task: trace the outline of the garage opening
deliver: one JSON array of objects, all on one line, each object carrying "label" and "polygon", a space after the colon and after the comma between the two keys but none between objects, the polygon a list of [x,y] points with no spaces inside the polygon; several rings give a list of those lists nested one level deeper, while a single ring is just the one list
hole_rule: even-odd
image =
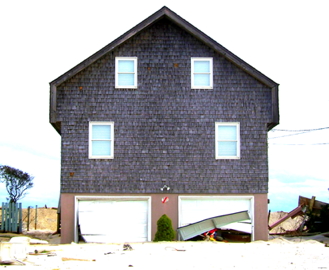
[{"label": "garage opening", "polygon": [[125,242],[139,242],[150,241],[150,197],[95,197],[81,196],[76,198],[76,225],[75,242],[82,240],[89,243],[102,243]]},{"label": "garage opening", "polygon": [[[254,201],[253,196],[179,196],[179,227],[185,227],[191,224],[195,224],[195,226],[189,226],[187,230],[197,231],[201,233],[188,240],[200,240],[213,234],[219,239],[225,237],[227,239],[231,238],[231,240],[245,239],[247,241],[253,241],[254,229],[254,220],[253,209]],[[222,225],[216,228],[211,221],[213,217],[229,215],[240,212],[247,213],[246,217],[236,222]],[[210,230],[201,231],[203,227],[200,225],[205,225]]]}]

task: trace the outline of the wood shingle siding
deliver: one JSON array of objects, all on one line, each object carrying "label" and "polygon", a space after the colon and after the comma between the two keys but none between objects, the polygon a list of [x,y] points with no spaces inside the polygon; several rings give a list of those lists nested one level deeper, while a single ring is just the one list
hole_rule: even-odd
[{"label": "wood shingle siding", "polygon": [[[52,83],[55,87],[51,101],[51,122],[62,135],[61,193],[160,193],[160,187],[166,184],[171,187],[170,192],[183,194],[204,193],[248,193],[268,193],[267,130],[276,123],[274,118],[277,100],[273,101],[273,96],[278,92],[273,90],[278,84],[263,81],[257,78],[235,63],[226,55],[221,54],[214,48],[166,17],[161,17],[114,47],[102,51],[102,56],[93,61],[86,62],[77,70],[72,71]],[[88,159],[88,129],[89,121],[113,121],[115,126],[114,160]],[[215,160],[215,122],[239,122],[241,131],[241,158],[236,160]],[[138,57],[138,89],[115,89],[115,60],[116,56]],[[191,89],[191,57],[213,57],[214,83],[213,89]]]},{"label": "wood shingle siding", "polygon": [[[110,52],[112,53],[117,47],[162,19],[168,19],[183,30],[183,34],[190,35],[204,44],[229,61],[233,63],[242,70],[267,86],[271,89],[272,96],[271,103],[271,121],[267,123],[268,131],[279,123],[278,91],[278,84],[273,81],[235,55],[231,52],[209,37],[172,11],[166,7],[164,7],[124,34],[94,54],[67,72],[50,83],[51,88],[50,95],[50,122],[59,133],[61,132],[61,128],[60,123],[57,119],[57,86],[63,83],[95,62],[100,60],[103,56]],[[178,63],[174,63],[174,67],[178,67]],[[189,43],[184,45],[188,47]],[[153,61],[157,61],[155,57]],[[183,55],[184,51],[181,52]]]}]

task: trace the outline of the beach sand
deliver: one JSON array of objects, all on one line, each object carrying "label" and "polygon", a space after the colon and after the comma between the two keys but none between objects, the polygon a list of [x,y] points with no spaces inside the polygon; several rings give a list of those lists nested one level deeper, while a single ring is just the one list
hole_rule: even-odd
[{"label": "beach sand", "polygon": [[56,238],[48,244],[29,244],[28,249],[30,254],[23,262],[25,266],[17,262],[11,266],[7,266],[7,269],[101,269],[165,269],[169,270],[182,269],[266,269],[329,269],[329,247],[325,247],[329,239],[322,234],[317,236],[288,238],[274,237],[268,241],[258,241],[245,243],[206,242],[202,241],[194,242],[189,241],[183,242],[162,242],[128,243],[133,250],[124,250],[124,243],[102,244],[56,244]]}]

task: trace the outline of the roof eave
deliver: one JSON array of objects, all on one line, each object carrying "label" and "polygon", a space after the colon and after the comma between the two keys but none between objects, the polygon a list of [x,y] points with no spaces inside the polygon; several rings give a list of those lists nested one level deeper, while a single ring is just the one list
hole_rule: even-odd
[{"label": "roof eave", "polygon": [[279,124],[280,117],[279,112],[279,86],[278,84],[271,89],[272,101],[272,105],[271,103],[272,108],[272,112],[271,123],[270,121],[267,125],[267,130],[269,131]]},{"label": "roof eave", "polygon": [[165,6],[113,41],[106,46],[59,77],[51,82],[50,83],[50,121],[58,132],[60,133],[60,125],[56,124],[56,113],[57,91],[57,86],[61,84],[83,70],[103,56],[138,33],[161,19],[165,17],[172,21],[180,27],[198,39],[236,65],[262,83],[272,89],[272,122],[268,124],[268,131],[279,123],[278,96],[278,84],[257,70],[237,56],[211,38],[171,10]]}]

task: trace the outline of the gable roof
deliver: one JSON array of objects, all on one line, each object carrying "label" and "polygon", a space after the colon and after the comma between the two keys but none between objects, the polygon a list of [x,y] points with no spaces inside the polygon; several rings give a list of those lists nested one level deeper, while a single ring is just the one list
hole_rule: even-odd
[{"label": "gable roof", "polygon": [[265,85],[272,89],[272,121],[268,125],[268,131],[279,123],[278,96],[278,84],[263,74],[241,59],[224,47],[198,29],[184,19],[165,6],[149,17],[110,43],[100,50],[65,73],[50,83],[50,122],[60,134],[60,123],[56,123],[56,98],[57,86],[61,84],[75,75],[129,39],[156,22],[161,19],[166,18],[170,20],[177,25],[204,43],[215,51],[220,54],[250,75]]}]

